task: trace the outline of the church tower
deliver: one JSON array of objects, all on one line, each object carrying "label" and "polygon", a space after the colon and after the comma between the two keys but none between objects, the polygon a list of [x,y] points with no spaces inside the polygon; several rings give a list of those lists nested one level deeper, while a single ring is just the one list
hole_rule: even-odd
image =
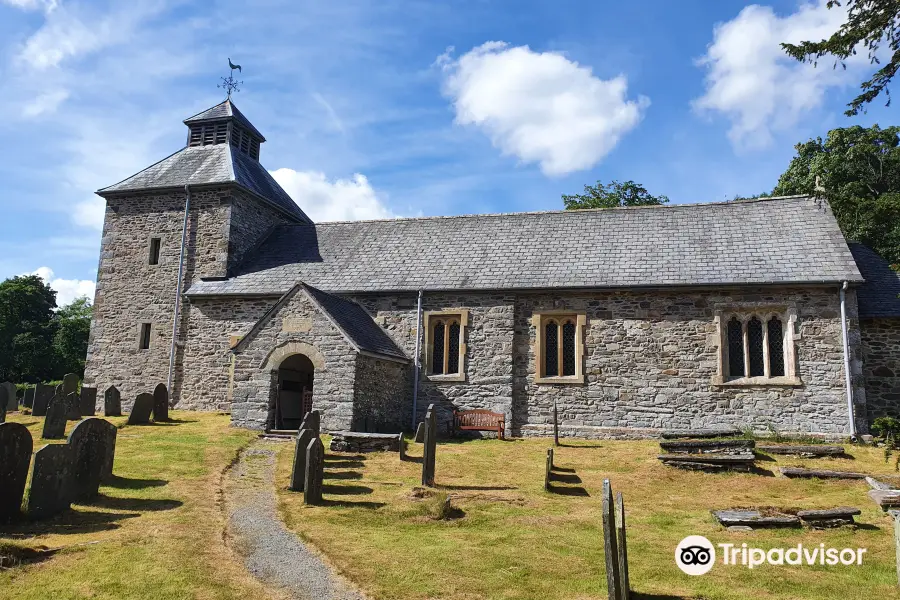
[{"label": "church tower", "polygon": [[115,384],[127,404],[132,402],[138,393],[149,392],[160,382],[168,384],[172,403],[179,400],[182,347],[188,333],[182,293],[200,279],[226,278],[248,252],[276,225],[312,222],[258,161],[265,138],[229,99],[183,121],[188,129],[184,148],[122,181],[96,192],[107,201],[85,377],[85,383],[102,391]]}]

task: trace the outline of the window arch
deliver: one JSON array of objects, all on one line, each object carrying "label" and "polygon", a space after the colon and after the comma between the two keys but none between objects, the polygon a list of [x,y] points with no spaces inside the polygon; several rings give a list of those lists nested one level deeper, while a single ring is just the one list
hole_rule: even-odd
[{"label": "window arch", "polygon": [[425,346],[426,357],[425,364],[426,371],[429,376],[435,376],[437,380],[463,381],[465,377],[465,329],[468,324],[468,310],[464,309],[453,311],[429,311],[424,314]]},{"label": "window arch", "polygon": [[585,321],[584,314],[534,314],[534,322],[537,332],[535,343],[536,371],[537,383],[578,383],[583,381],[582,366],[582,333]]},{"label": "window arch", "polygon": [[785,328],[782,314],[752,312],[745,314],[732,314],[720,319],[720,323],[725,322],[722,333],[722,363],[724,380],[763,379],[794,377],[787,355],[789,328]]}]

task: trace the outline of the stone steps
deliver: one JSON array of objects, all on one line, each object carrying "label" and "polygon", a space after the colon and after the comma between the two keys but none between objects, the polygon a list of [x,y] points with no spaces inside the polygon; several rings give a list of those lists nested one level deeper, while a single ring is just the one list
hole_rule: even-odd
[{"label": "stone steps", "polygon": [[845,449],[841,446],[811,445],[763,445],[755,447],[756,449],[767,454],[795,456],[803,458],[830,457],[841,456],[845,456]]},{"label": "stone steps", "polygon": [[707,453],[705,454],[662,454],[657,457],[664,465],[689,470],[696,470],[710,472],[716,472],[730,470],[748,472],[754,467],[755,457],[752,453],[729,454],[717,453]]},{"label": "stone steps", "polygon": [[788,467],[780,467],[780,471],[783,476],[791,478],[809,478],[832,479],[864,479],[868,476],[864,473],[824,470],[815,470],[802,468]]}]

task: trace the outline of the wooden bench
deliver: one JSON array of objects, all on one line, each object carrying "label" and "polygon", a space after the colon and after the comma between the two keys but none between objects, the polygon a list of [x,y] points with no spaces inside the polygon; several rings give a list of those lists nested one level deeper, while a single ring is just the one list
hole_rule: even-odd
[{"label": "wooden bench", "polygon": [[497,413],[483,409],[474,409],[476,410],[459,411],[453,410],[454,433],[457,431],[493,431],[497,433],[499,439],[505,439],[504,433],[505,427],[505,415],[501,413]]}]

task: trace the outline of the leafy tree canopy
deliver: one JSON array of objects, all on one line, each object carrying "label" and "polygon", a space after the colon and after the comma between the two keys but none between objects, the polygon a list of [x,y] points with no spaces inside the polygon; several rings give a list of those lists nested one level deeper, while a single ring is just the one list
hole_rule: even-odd
[{"label": "leafy tree canopy", "polygon": [[45,378],[51,376],[52,362],[50,354],[52,341],[55,330],[53,321],[56,304],[56,293],[39,276],[32,275],[11,278],[0,283],[0,380],[24,381],[26,377]]},{"label": "leafy tree canopy", "polygon": [[[845,114],[849,116],[857,115],[864,107],[883,92],[888,96],[887,106],[891,104],[888,86],[900,66],[900,0],[843,0],[828,0],[827,9],[846,9],[848,14],[847,20],[829,38],[818,41],[804,41],[799,44],[781,43],[782,48],[793,58],[816,65],[820,58],[829,55],[835,57],[835,68],[839,62],[842,68],[846,68],[846,60],[857,54],[857,46],[866,47],[871,65],[881,65],[871,78],[861,83],[861,93],[849,103]],[[883,66],[878,56],[883,44],[888,46],[889,61]]]},{"label": "leafy tree canopy", "polygon": [[614,180],[606,185],[599,181],[594,186],[584,185],[584,194],[563,195],[562,199],[567,210],[637,206],[658,205],[668,203],[668,197],[663,195],[656,196],[651,195],[645,187],[631,180],[623,182]]},{"label": "leafy tree canopy", "polygon": [[83,374],[92,314],[92,307],[89,300],[85,296],[77,299],[67,306],[60,308],[56,313],[57,328],[53,342],[53,346],[56,359],[55,372],[56,376],[61,377],[68,373]]},{"label": "leafy tree canopy", "polygon": [[895,126],[882,129],[875,125],[869,128],[856,126],[831,130],[824,141],[819,138],[795,145],[797,153],[781,176],[773,193],[777,195],[815,194],[817,177],[846,238],[866,244],[892,263],[900,263],[900,127]]}]

